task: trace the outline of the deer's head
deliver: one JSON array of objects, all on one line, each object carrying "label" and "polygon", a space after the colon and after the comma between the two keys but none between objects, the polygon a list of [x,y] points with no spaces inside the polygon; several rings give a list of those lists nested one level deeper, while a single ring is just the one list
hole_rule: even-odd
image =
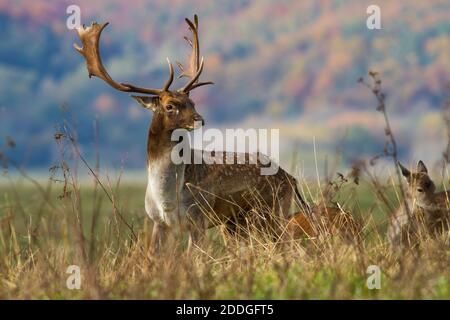
[{"label": "deer's head", "polygon": [[405,177],[410,187],[414,197],[420,200],[422,200],[430,196],[434,193],[436,188],[433,182],[429,176],[428,171],[423,161],[420,160],[417,166],[417,170],[414,172],[409,171],[409,170],[399,163],[398,164],[404,177]]},{"label": "deer's head", "polygon": [[192,34],[192,39],[185,37],[185,39],[192,48],[189,64],[188,68],[184,68],[182,64],[177,62],[181,72],[179,78],[188,76],[189,80],[185,86],[177,90],[171,90],[170,87],[174,79],[174,72],[172,63],[167,59],[169,67],[169,76],[162,89],[146,88],[139,87],[128,83],[118,83],[111,78],[102,63],[99,50],[99,44],[101,33],[108,23],[98,24],[93,22],[89,28],[82,27],[77,29],[77,33],[82,43],[83,47],[74,44],[75,49],[85,58],[89,75],[89,77],[94,76],[100,78],[117,90],[130,93],[140,93],[146,95],[131,95],[140,105],[154,113],[154,118],[158,123],[159,127],[164,128],[165,132],[180,128],[192,130],[204,124],[204,119],[196,112],[194,103],[189,97],[189,93],[195,88],[213,83],[209,81],[205,82],[198,82],[203,69],[203,58],[200,59],[199,48],[198,23],[198,18],[195,14],[193,23],[190,19],[185,19]]}]

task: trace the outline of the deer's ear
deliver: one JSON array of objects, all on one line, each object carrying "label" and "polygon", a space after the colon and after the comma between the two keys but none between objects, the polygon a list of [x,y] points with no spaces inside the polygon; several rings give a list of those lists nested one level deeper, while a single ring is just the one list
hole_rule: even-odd
[{"label": "deer's ear", "polygon": [[159,105],[159,97],[143,96],[136,96],[132,95],[131,97],[137,101],[141,106],[147,109],[149,109],[155,112]]},{"label": "deer's ear", "polygon": [[423,161],[420,160],[418,163],[417,167],[417,171],[423,173],[427,174],[428,172],[428,171]]},{"label": "deer's ear", "polygon": [[410,179],[411,174],[412,173],[399,162],[398,163],[398,164],[404,177],[408,179],[409,177]]}]

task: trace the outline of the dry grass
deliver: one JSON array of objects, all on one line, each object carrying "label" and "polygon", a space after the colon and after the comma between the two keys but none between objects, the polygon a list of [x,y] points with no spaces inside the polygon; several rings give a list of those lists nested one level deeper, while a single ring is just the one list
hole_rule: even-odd
[{"label": "dry grass", "polygon": [[[297,239],[285,234],[281,239],[274,239],[251,225],[240,231],[244,237],[229,234],[222,228],[211,229],[202,243],[189,254],[185,250],[187,240],[185,235],[170,237],[161,255],[152,255],[150,249],[151,222],[144,214],[145,185],[121,185],[121,177],[113,180],[99,173],[99,160],[93,167],[83,158],[76,144],[76,137],[65,123],[55,138],[60,149],[61,160],[51,171],[51,179],[45,183],[38,182],[5,157],[5,152],[0,151],[0,162],[5,168],[4,183],[0,185],[0,299],[99,299],[379,299],[450,299],[449,233],[436,236],[420,233],[418,246],[400,250],[390,247],[385,234],[387,222],[393,210],[403,203],[405,191],[399,182],[399,172],[382,177],[375,174],[373,168],[364,161],[357,161],[349,174],[325,174],[325,178],[320,179],[317,168],[317,180],[302,183],[299,187],[307,200],[318,208],[337,207],[353,215],[361,227],[350,237],[327,229],[327,224],[322,224],[313,237]],[[381,84],[376,74],[371,74],[375,82],[373,86],[369,85],[379,104],[378,109],[386,119],[386,149],[383,155],[397,161],[396,143],[388,121]],[[81,290],[71,290],[66,287],[67,269],[69,265],[78,265],[81,269]],[[369,290],[366,285],[367,269],[371,265],[378,265],[381,271],[381,290]],[[90,183],[79,183],[77,171],[79,161],[87,168],[92,178]],[[12,169],[20,173],[21,179],[11,179],[7,173]],[[255,212],[271,212],[262,204]],[[12,140],[6,147],[15,148]]]},{"label": "dry grass", "polygon": [[[47,185],[11,182],[1,188],[0,218],[0,298],[65,299],[71,298],[146,299],[186,299],[265,298],[269,299],[338,298],[403,298],[449,299],[450,295],[449,245],[444,235],[439,238],[423,237],[419,247],[401,253],[389,247],[384,232],[387,207],[378,200],[373,185],[365,182],[357,186],[352,183],[341,187],[334,201],[343,204],[362,220],[363,227],[361,240],[350,241],[326,232],[312,239],[285,239],[277,242],[249,229],[246,240],[235,238],[219,228],[210,230],[202,245],[189,256],[185,251],[186,237],[171,239],[164,252],[157,256],[151,255],[149,249],[151,223],[143,212],[142,198],[145,186],[112,184],[108,191],[114,200],[114,206],[103,193],[97,192],[95,179],[92,185],[67,183],[64,197],[58,197],[62,188],[59,182],[49,181]],[[66,270],[69,265],[80,265],[82,274],[82,290],[69,290],[66,286]],[[368,265],[378,265],[382,270],[381,290],[369,290],[366,285]],[[319,203],[321,198],[319,188],[308,189],[313,200]],[[138,238],[133,240],[130,228],[116,216],[115,211],[119,210]],[[389,202],[399,203],[391,187],[388,192]]]}]

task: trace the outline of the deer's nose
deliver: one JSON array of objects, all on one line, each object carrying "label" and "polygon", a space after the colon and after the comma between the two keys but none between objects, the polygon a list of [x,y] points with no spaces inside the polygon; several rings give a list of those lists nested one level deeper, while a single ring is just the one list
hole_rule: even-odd
[{"label": "deer's nose", "polygon": [[194,121],[197,122],[201,122],[201,125],[204,126],[205,124],[205,122],[203,118],[199,114],[195,114],[197,115],[194,115]]}]

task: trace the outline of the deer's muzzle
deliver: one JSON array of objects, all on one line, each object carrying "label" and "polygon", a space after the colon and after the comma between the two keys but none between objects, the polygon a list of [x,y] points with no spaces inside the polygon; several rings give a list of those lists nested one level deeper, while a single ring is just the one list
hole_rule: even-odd
[{"label": "deer's muzzle", "polygon": [[193,117],[194,123],[194,127],[195,129],[205,125],[205,122],[203,118],[198,114]]}]

